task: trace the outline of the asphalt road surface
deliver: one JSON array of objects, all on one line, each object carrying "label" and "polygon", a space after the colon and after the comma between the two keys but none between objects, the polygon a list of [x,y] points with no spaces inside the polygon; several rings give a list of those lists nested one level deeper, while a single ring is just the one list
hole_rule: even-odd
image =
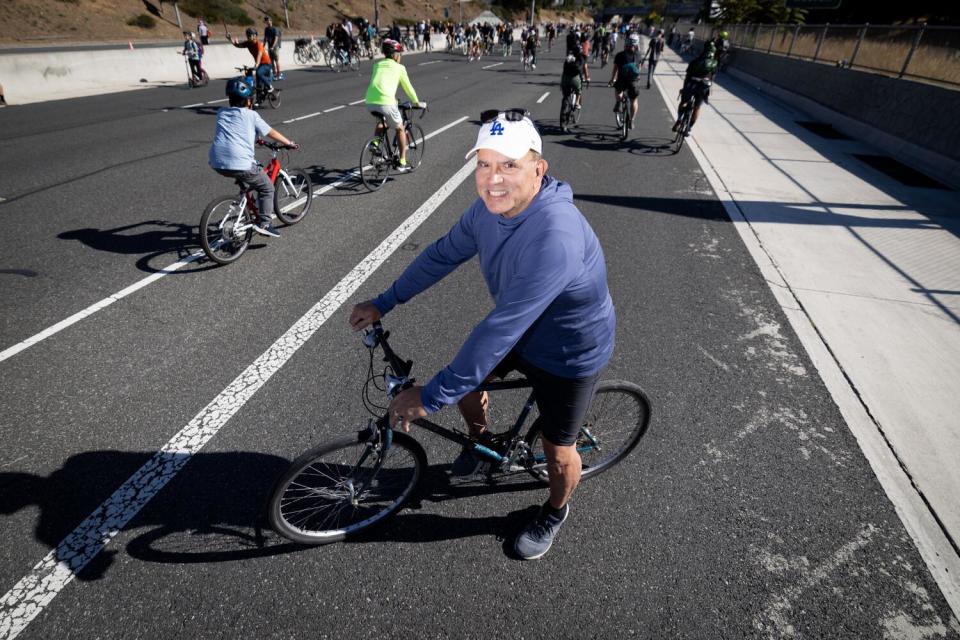
[{"label": "asphalt road surface", "polygon": [[[198,251],[197,224],[206,202],[234,188],[205,165],[222,83],[195,90],[173,87],[8,108],[0,111],[0,297],[0,350],[11,348],[104,300],[103,307],[0,360],[0,533],[0,637],[45,638],[405,638],[410,637],[957,638],[957,622],[691,153],[668,151],[670,117],[657,90],[641,92],[641,115],[628,145],[616,141],[608,69],[594,69],[579,128],[568,136],[558,132],[560,56],[556,50],[525,75],[516,56],[473,62],[441,53],[406,58],[413,84],[431,109],[420,123],[430,137],[423,166],[371,193],[349,176],[374,125],[361,103],[371,65],[354,74],[318,69],[288,72],[281,108],[262,112],[269,122],[304,146],[290,161],[309,170],[317,188],[340,182],[316,198],[309,217],[274,240],[259,239],[237,263],[224,267],[193,259],[169,274],[161,270]],[[640,446],[622,465],[580,486],[557,544],[540,562],[520,562],[509,551],[513,538],[547,494],[534,484],[499,486],[451,481],[445,472],[456,448],[426,433],[418,433],[432,465],[422,496],[387,525],[355,541],[308,549],[292,545],[267,529],[263,511],[272,483],[290,460],[306,448],[365,424],[361,395],[368,355],[346,322],[350,306],[383,291],[422,248],[446,231],[477,195],[464,155],[474,141],[481,108],[528,107],[541,128],[550,174],[565,181],[603,244],[618,321],[617,349],[604,378],[633,380],[649,392],[654,408],[652,426]],[[424,382],[449,360],[492,303],[473,260],[434,288],[385,317],[396,350],[415,361],[414,373]],[[407,236],[395,232],[417,210],[426,218]],[[439,420],[456,426],[454,412],[445,410]]]}]

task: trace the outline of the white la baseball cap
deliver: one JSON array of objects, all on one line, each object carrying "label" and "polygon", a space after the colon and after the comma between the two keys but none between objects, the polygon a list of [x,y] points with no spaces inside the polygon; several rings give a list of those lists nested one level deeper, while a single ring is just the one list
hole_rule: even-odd
[{"label": "white la baseball cap", "polygon": [[523,157],[531,150],[542,154],[542,142],[538,132],[530,119],[526,116],[519,120],[508,120],[501,112],[495,119],[481,126],[476,143],[464,158],[469,159],[480,149],[488,149],[496,151],[509,158],[518,159]]}]

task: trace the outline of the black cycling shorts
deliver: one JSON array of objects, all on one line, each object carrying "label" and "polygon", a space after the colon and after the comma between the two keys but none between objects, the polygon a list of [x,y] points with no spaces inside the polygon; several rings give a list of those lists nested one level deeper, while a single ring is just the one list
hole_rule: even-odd
[{"label": "black cycling shorts", "polygon": [[626,91],[628,96],[631,100],[637,98],[639,94],[638,83],[638,79],[636,79],[625,83],[617,82],[614,86],[615,91],[619,92]]},{"label": "black cycling shorts", "polygon": [[531,382],[539,412],[539,416],[536,421],[540,428],[544,439],[557,446],[569,446],[575,444],[581,427],[590,408],[595,390],[602,372],[582,378],[564,378],[538,368],[522,359],[515,351],[511,351],[493,370],[492,375],[502,379],[512,371],[519,371]]}]

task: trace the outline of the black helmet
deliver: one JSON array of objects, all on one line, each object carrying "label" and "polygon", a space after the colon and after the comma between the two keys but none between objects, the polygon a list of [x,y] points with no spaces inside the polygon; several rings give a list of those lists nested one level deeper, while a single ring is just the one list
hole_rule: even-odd
[{"label": "black helmet", "polygon": [[390,57],[396,53],[402,53],[404,50],[401,43],[389,38],[383,41],[381,47],[383,53],[385,57]]},{"label": "black helmet", "polygon": [[248,27],[245,32],[245,33],[248,38],[251,37],[255,37],[259,34],[258,33],[256,29],[252,27]]},{"label": "black helmet", "polygon": [[235,99],[245,99],[250,98],[253,94],[252,89],[242,77],[234,77],[227,81],[226,88],[226,94],[228,98]]}]

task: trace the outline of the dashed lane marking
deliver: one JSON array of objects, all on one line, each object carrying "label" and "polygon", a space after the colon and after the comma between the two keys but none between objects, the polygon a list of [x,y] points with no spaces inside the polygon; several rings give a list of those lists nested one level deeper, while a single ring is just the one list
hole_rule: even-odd
[{"label": "dashed lane marking", "polygon": [[548,92],[550,91],[546,92],[537,100],[537,104],[540,104],[549,96],[550,92]]},{"label": "dashed lane marking", "polygon": [[182,109],[187,109],[199,107],[204,106],[205,103],[200,102],[202,103],[199,103],[187,105],[180,107]]},{"label": "dashed lane marking", "polygon": [[219,103],[226,102],[230,99],[228,98],[225,98],[221,99],[209,101],[205,104],[215,104]]},{"label": "dashed lane marking", "polygon": [[327,113],[341,109],[345,108],[346,105],[339,105],[325,110],[324,109],[323,113]]},{"label": "dashed lane marking", "polygon": [[424,66],[437,63],[442,62],[442,60],[433,60],[435,61],[431,61],[420,63],[419,62],[418,66]]},{"label": "dashed lane marking", "polygon": [[233,381],[143,466],[0,599],[0,638],[13,640],[36,618],[73,579],[123,528],[225,425],[354,293],[459,186],[472,172],[476,161],[472,158],[369,254],[354,267],[345,277]]},{"label": "dashed lane marking", "polygon": [[[198,251],[105,298],[32,336],[0,352],[0,362],[13,356],[124,298],[163,277],[179,270],[204,256],[203,251]],[[339,186],[357,175],[357,171],[353,170],[342,175],[337,181],[322,187],[314,191],[314,195],[321,195]],[[464,116],[425,136],[425,141],[467,120],[468,116]],[[4,637],[2,633],[4,627],[0,626],[0,638]]]},{"label": "dashed lane marking", "polygon": [[498,62],[498,63],[493,64],[482,67],[483,70],[488,69],[499,66],[505,63],[501,62]]},{"label": "dashed lane marking", "polygon": [[353,106],[365,102],[365,99],[362,99],[352,102],[349,103],[349,106]]},{"label": "dashed lane marking", "polygon": [[283,124],[287,124],[306,119],[314,117],[320,115],[325,112],[317,112],[313,113],[283,121]]}]

